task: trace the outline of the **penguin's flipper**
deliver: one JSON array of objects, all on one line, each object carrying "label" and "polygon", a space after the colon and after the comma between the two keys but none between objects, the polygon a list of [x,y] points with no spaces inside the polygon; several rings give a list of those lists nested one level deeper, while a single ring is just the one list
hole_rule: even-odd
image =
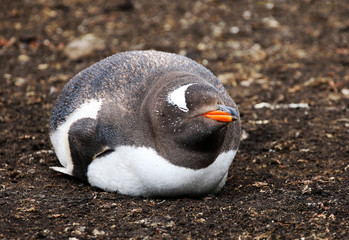
[{"label": "penguin's flipper", "polygon": [[50,167],[50,169],[51,169],[58,172],[68,175],[72,176],[72,174],[68,172],[67,168],[63,167]]},{"label": "penguin's flipper", "polygon": [[93,160],[97,156],[101,154],[108,149],[109,149],[96,131],[97,121],[91,118],[83,118],[74,122],[71,126],[68,133],[68,138],[71,156],[73,164],[73,176],[85,181],[87,180],[86,175],[87,169],[89,165]]}]

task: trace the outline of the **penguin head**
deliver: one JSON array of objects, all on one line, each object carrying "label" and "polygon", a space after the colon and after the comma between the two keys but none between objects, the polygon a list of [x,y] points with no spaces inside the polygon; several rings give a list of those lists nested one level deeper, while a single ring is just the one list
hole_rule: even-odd
[{"label": "penguin head", "polygon": [[160,154],[172,163],[176,165],[193,169],[199,169],[209,166],[221,152],[230,150],[232,146],[237,148],[240,137],[240,125],[239,114],[236,106],[231,98],[224,95],[213,86],[199,76],[187,73],[177,72],[173,72],[164,75],[157,85],[148,93],[146,106],[143,111],[147,117],[148,128],[154,141],[155,147]]}]

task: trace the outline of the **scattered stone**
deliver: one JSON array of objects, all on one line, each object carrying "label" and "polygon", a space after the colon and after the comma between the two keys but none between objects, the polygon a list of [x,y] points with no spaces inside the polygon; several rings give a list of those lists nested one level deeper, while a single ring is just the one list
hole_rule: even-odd
[{"label": "scattered stone", "polygon": [[235,87],[237,86],[237,84],[234,73],[224,73],[217,76],[217,77],[221,82],[223,84],[230,84]]},{"label": "scattered stone", "polygon": [[344,171],[348,171],[349,169],[349,163],[344,169]]},{"label": "scattered stone", "polygon": [[101,231],[97,229],[94,229],[92,233],[95,237],[100,236],[106,235],[105,234],[105,233],[102,229]]},{"label": "scattered stone", "polygon": [[328,80],[329,82],[330,78],[321,78],[323,77],[316,78],[312,77],[304,83],[304,86],[307,87],[316,87],[326,84],[328,84]]},{"label": "scattered stone", "polygon": [[230,28],[230,32],[233,34],[235,34],[239,33],[240,29],[238,26],[234,26]]},{"label": "scattered stone", "polygon": [[262,103],[255,104],[254,107],[255,109],[268,108],[272,108],[272,104],[265,102],[260,102]]},{"label": "scattered stone", "polygon": [[49,95],[51,96],[58,91],[55,87],[51,86],[50,88]]},{"label": "scattered stone", "polygon": [[26,63],[30,61],[31,59],[29,56],[22,54],[18,56],[18,61],[22,63]]},{"label": "scattered stone", "polygon": [[179,51],[178,54],[184,56],[186,56],[187,55],[187,51],[183,49]]},{"label": "scattered stone", "polygon": [[248,138],[249,136],[248,132],[244,129],[242,129],[241,140],[244,140]]},{"label": "scattered stone", "polygon": [[197,49],[201,51],[206,51],[208,49],[208,45],[202,42],[197,45]]},{"label": "scattered stone", "polygon": [[217,25],[213,25],[212,24],[211,31],[214,37],[218,37],[222,36],[222,35],[224,31],[225,26],[225,22],[221,22]]},{"label": "scattered stone", "polygon": [[241,80],[240,85],[244,87],[248,87],[254,82],[252,78],[248,78],[250,79],[242,81]]},{"label": "scattered stone", "polygon": [[255,120],[249,120],[249,124],[250,123],[258,125],[264,125],[269,123],[269,120],[259,120],[253,121]]},{"label": "scattered stone", "polygon": [[267,53],[263,50],[260,44],[253,44],[252,46],[247,52],[249,56],[254,62],[258,62],[263,60],[267,57]]},{"label": "scattered stone", "polygon": [[309,186],[308,183],[307,186],[306,184],[302,190],[302,194],[310,193],[312,190]]},{"label": "scattered stone", "polygon": [[168,228],[173,228],[175,226],[175,222],[171,220],[171,221],[165,224],[165,227]]},{"label": "scattered stone", "polygon": [[264,182],[256,182],[252,184],[252,186],[260,188],[263,187],[268,186],[268,183]]},{"label": "scattered stone", "polygon": [[7,73],[6,73],[2,76],[6,79],[9,79],[13,76],[11,74]]},{"label": "scattered stone", "polygon": [[274,7],[274,3],[266,3],[265,6],[267,9],[273,9]]},{"label": "scattered stone", "polygon": [[24,85],[25,83],[26,85],[27,80],[23,78],[19,77],[18,77],[16,78],[15,79],[15,85],[18,87],[20,87]]},{"label": "scattered stone", "polygon": [[39,64],[38,66],[38,70],[47,70],[49,66],[50,65],[46,63],[44,64]]},{"label": "scattered stone", "polygon": [[64,52],[68,57],[69,59],[73,60],[77,60],[88,56],[93,54],[95,51],[99,50],[103,50],[106,48],[106,44],[104,40],[100,38],[93,34],[86,34],[72,41],[65,47]]},{"label": "scattered stone", "polygon": [[278,21],[273,17],[266,17],[268,18],[264,18],[262,19],[262,23],[263,23],[265,27],[270,28],[278,28],[280,25]]},{"label": "scattered stone", "polygon": [[342,94],[346,96],[349,96],[349,89],[345,88],[344,87],[341,91]]},{"label": "scattered stone", "polygon": [[334,136],[332,134],[328,133],[326,135],[327,138],[333,138]]},{"label": "scattered stone", "polygon": [[264,102],[260,102],[262,103],[255,104],[254,107],[256,109],[258,109],[267,108],[272,110],[277,109],[309,109],[310,107],[308,103],[298,103],[280,104],[272,104]]},{"label": "scattered stone", "polygon": [[250,20],[252,15],[253,14],[249,11],[247,10],[243,12],[243,18],[246,20]]},{"label": "scattered stone", "polygon": [[207,222],[205,221],[207,220],[203,218],[200,218],[196,219],[196,222],[203,223]]}]

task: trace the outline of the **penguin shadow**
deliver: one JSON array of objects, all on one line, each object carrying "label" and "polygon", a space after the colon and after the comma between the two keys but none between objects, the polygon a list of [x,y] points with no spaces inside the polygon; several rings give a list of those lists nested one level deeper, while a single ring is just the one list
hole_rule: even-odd
[{"label": "penguin shadow", "polygon": [[154,201],[158,204],[161,204],[165,202],[169,202],[171,203],[181,201],[194,201],[213,200],[231,195],[230,191],[225,189],[225,187],[218,193],[214,194],[210,194],[203,196],[190,196],[186,195],[173,197],[173,196],[166,197],[162,196],[160,197],[152,196],[154,197],[133,196],[123,195],[116,191],[114,192],[110,192],[91,185],[86,181],[81,180],[75,177],[49,169],[55,173],[52,179],[58,182],[62,182],[62,178],[64,181],[64,187],[67,188],[71,187],[75,189],[87,191],[94,195],[93,198],[97,198],[105,200],[118,200],[131,199],[134,201],[143,201],[145,200]]},{"label": "penguin shadow", "polygon": [[[271,160],[269,158],[265,159],[265,155],[272,157],[273,155],[273,147],[275,143],[282,138],[282,132],[267,125],[260,125],[252,129],[248,129],[241,127],[247,132],[243,135],[248,136],[242,140],[240,144],[239,149],[233,162],[230,167],[228,177],[225,185],[222,189],[216,196],[221,197],[231,196],[236,197],[251,188],[247,186],[252,186],[255,182],[266,181],[268,182],[273,177],[268,170],[258,168],[258,166],[264,163],[269,165]],[[243,113],[240,114],[241,118],[243,119]]]},{"label": "penguin shadow", "polygon": [[67,185],[82,186],[87,186],[91,187],[87,181],[83,181],[73,176],[66,174],[58,172],[52,169],[49,169],[49,171],[53,173],[53,179],[55,179],[57,181],[62,181],[62,178],[66,183]]}]

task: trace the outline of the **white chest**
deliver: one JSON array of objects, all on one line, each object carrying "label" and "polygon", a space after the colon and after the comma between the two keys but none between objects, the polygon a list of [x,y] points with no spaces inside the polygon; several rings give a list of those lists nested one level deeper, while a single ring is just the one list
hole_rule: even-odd
[{"label": "white chest", "polygon": [[153,149],[142,147],[121,146],[107,156],[95,159],[88,167],[87,175],[89,183],[92,185],[108,191],[115,191],[121,194],[146,197],[155,196],[165,197],[185,195],[190,196],[198,196],[218,192],[225,182],[228,170],[236,154],[236,150],[232,150],[219,155],[213,164],[206,168],[197,170],[190,169],[173,165],[156,153]]}]

